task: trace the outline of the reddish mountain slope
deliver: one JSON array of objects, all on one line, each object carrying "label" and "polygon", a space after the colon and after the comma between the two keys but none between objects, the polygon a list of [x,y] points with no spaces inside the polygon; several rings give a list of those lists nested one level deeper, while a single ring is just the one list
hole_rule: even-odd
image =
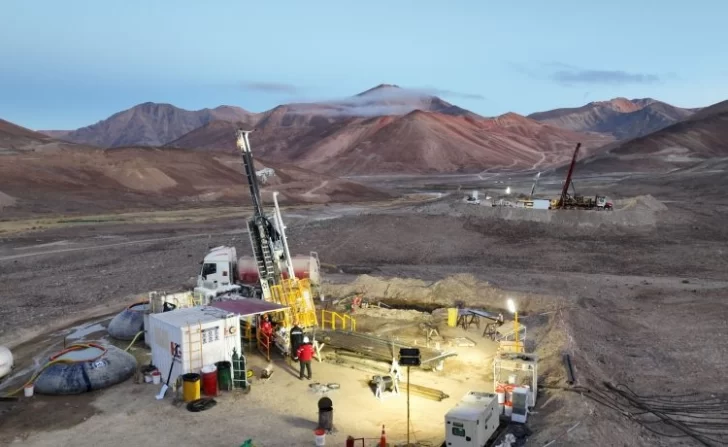
[{"label": "reddish mountain slope", "polygon": [[0,155],[32,151],[49,151],[58,150],[66,148],[82,148],[75,144],[56,140],[48,136],[17,125],[8,121],[0,119]]},{"label": "reddish mountain slope", "polygon": [[[108,211],[167,208],[188,208],[201,205],[236,205],[250,201],[240,157],[236,155],[207,153],[176,149],[134,148],[119,148],[107,150],[67,150],[60,153],[7,155],[2,157],[0,165],[0,208],[3,202],[15,205],[3,208],[3,216],[39,213],[99,213]],[[258,170],[268,167],[275,169],[275,176],[269,178],[263,186],[263,199],[270,202],[273,189],[280,192],[280,200],[284,203],[321,203],[378,200],[390,198],[388,194],[353,182],[304,170],[300,168],[259,161],[255,164]]]},{"label": "reddish mountain slope", "polygon": [[[160,146],[172,141],[189,132],[214,120],[254,122],[256,115],[236,107],[223,106],[213,109],[204,109],[196,111],[190,111],[167,104],[160,104],[148,102],[115,114],[108,118],[95,124],[69,132],[62,136],[64,140],[109,148],[113,147],[136,146]],[[57,134],[61,131],[52,131]]]},{"label": "reddish mountain slope", "polygon": [[[575,142],[582,141],[587,151],[613,140],[603,135],[578,133],[546,125],[516,114],[508,114],[492,119],[484,118],[434,97],[388,85],[382,85],[350,98],[335,102],[279,106],[261,115],[250,138],[256,152],[267,159],[283,163],[292,163],[313,171],[338,175],[390,173],[478,172],[487,169],[517,169],[549,166],[567,159]],[[168,145],[175,147],[233,150],[235,144],[233,136],[238,123],[213,122],[193,131]]]},{"label": "reddish mountain slope", "polygon": [[710,165],[705,160],[712,160],[716,163],[720,163],[720,158],[728,157],[728,101],[724,101],[702,109],[684,120],[649,135],[621,143],[609,144],[599,154],[580,161],[580,169],[592,172],[666,171],[683,168],[702,163],[703,167]]},{"label": "reddish mountain slope", "polygon": [[531,114],[529,118],[548,124],[575,131],[584,131],[604,133],[620,140],[624,140],[646,135],[666,127],[690,116],[697,109],[686,109],[673,106],[650,98],[638,99],[615,98],[609,101],[593,102],[578,108],[565,108]]}]

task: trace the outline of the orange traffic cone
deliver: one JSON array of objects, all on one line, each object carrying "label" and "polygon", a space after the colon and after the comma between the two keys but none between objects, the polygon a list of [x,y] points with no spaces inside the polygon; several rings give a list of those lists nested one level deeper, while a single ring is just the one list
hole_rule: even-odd
[{"label": "orange traffic cone", "polygon": [[379,447],[387,447],[387,442],[386,438],[385,425],[383,425],[382,428],[381,436],[380,440]]}]

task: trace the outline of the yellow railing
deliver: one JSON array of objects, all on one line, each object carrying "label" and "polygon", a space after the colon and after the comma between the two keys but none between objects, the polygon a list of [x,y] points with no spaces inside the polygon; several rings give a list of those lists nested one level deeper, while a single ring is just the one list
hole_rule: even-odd
[{"label": "yellow railing", "polygon": [[356,331],[356,320],[349,315],[341,314],[331,311],[321,310],[321,317],[320,321],[322,329],[343,330]]}]

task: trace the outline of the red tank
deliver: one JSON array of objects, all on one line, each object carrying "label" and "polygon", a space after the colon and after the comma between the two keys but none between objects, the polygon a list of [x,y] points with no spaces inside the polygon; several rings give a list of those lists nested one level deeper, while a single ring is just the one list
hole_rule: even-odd
[{"label": "red tank", "polygon": [[[241,282],[245,284],[256,284],[259,280],[259,276],[255,260],[251,257],[241,257],[238,261],[237,265],[238,273],[238,277]],[[318,278],[317,272],[310,272],[312,257],[305,255],[297,255],[293,257],[294,273],[298,279],[310,279],[315,283]],[[284,278],[288,278],[287,271],[282,272]]]}]

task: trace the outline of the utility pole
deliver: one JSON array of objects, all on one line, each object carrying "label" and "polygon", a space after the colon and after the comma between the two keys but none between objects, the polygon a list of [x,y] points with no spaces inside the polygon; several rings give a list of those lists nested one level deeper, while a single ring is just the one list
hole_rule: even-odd
[{"label": "utility pole", "polygon": [[419,348],[400,348],[399,355],[399,364],[407,367],[407,440],[407,446],[410,446],[410,366],[420,367],[421,363],[421,354]]}]

